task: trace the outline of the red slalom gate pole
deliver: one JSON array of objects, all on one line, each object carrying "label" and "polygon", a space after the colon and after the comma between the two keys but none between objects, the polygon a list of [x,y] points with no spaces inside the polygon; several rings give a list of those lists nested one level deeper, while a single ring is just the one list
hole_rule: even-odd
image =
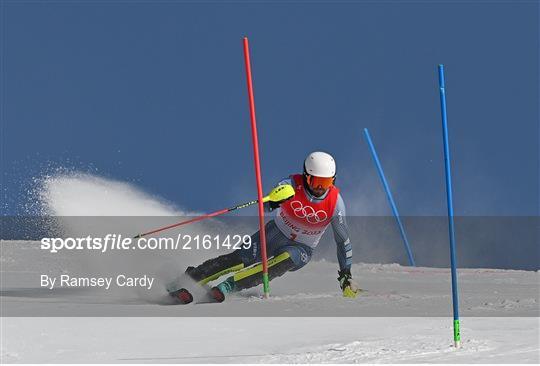
[{"label": "red slalom gate pole", "polygon": [[255,167],[257,185],[260,234],[261,255],[263,270],[263,285],[264,295],[267,299],[270,294],[269,283],[266,244],[266,239],[264,217],[263,195],[259,153],[258,138],[256,122],[256,118],[254,97],[251,67],[248,38],[244,36],[243,41],[244,57],[246,72],[251,124],[251,132],[253,144],[254,161]]}]

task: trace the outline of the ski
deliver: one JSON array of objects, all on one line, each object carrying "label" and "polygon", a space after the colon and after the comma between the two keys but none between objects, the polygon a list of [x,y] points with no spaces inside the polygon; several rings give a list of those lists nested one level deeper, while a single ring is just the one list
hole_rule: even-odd
[{"label": "ski", "polygon": [[172,292],[169,293],[170,296],[173,297],[178,304],[188,304],[192,302],[193,302],[193,296],[187,289],[183,288],[179,289],[179,290]]}]

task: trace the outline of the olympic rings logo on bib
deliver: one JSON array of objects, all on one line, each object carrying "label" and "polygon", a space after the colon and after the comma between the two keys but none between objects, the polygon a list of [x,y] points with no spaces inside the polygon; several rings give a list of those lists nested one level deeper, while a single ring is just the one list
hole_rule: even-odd
[{"label": "olympic rings logo on bib", "polygon": [[296,200],[291,202],[290,205],[296,217],[301,218],[305,218],[307,222],[315,224],[315,223],[319,223],[325,221],[328,217],[326,212],[322,210],[315,211],[314,207],[308,206],[303,206],[302,202]]}]

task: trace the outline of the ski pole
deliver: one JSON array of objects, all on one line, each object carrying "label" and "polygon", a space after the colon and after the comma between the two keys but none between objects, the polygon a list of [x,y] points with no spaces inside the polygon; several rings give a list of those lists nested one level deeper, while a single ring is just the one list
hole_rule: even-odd
[{"label": "ski pole", "polygon": [[[217,216],[239,209],[245,208],[258,203],[260,200],[253,200],[236,206],[235,206],[199,216],[188,220],[183,221],[136,235],[132,239],[137,239],[149,235],[180,226],[204,220],[205,219]],[[267,196],[263,197],[263,203],[271,201],[272,202],[280,202],[288,199],[294,196],[295,192],[293,187],[287,184],[285,185],[280,185],[273,189]]]}]

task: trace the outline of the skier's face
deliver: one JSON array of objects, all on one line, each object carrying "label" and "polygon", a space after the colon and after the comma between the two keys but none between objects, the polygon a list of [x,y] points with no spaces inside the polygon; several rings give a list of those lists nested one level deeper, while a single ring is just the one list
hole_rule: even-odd
[{"label": "skier's face", "polygon": [[333,185],[334,179],[333,177],[319,177],[308,175],[306,177],[306,182],[308,185],[311,192],[314,196],[319,197],[325,194],[328,189]]},{"label": "skier's face", "polygon": [[312,192],[314,196],[319,197],[320,197],[328,190],[318,186],[320,187],[312,188],[314,187],[310,187]]}]

